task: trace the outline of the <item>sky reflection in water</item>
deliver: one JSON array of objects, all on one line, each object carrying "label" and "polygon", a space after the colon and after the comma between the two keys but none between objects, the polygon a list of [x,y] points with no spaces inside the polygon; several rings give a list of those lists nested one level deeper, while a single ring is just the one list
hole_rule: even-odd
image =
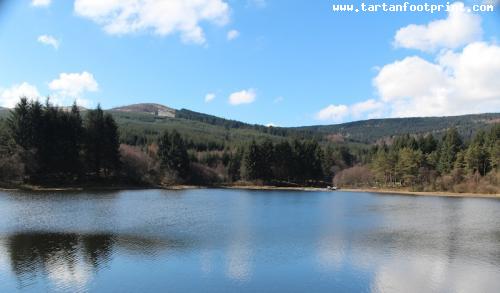
[{"label": "sky reflection in water", "polygon": [[500,285],[500,201],[481,199],[459,199],[377,195],[364,193],[281,192],[214,190],[197,190],[177,192],[151,190],[107,193],[74,193],[56,194],[0,193],[0,292],[16,291],[101,292],[117,291],[222,292],[321,292],[344,291],[371,292],[498,292]]}]

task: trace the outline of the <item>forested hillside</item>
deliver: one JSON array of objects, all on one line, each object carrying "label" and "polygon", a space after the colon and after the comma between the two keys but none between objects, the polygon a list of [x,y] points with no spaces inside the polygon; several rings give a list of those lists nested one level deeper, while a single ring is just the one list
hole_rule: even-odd
[{"label": "forested hillside", "polygon": [[251,125],[185,110],[175,112],[175,118],[157,114],[158,105],[140,105],[107,111],[99,109],[63,108],[22,99],[13,111],[3,111],[3,117],[0,121],[0,181],[1,185],[32,184],[48,185],[113,184],[133,184],[159,186],[183,184],[212,185],[259,184],[289,186],[326,186],[334,183],[343,187],[378,187],[433,191],[499,193],[500,141],[499,114],[468,115],[459,117],[384,119],[357,122],[339,125],[295,128],[277,128]]},{"label": "forested hillside", "polygon": [[461,116],[443,117],[407,118],[379,119],[367,120],[335,125],[300,127],[295,129],[318,133],[325,135],[338,134],[346,139],[366,143],[372,143],[392,137],[407,134],[433,134],[437,136],[443,136],[447,129],[454,127],[457,129],[460,135],[467,139],[472,138],[477,131],[486,127],[490,124],[500,122],[500,113],[494,113],[490,114],[466,115]]}]

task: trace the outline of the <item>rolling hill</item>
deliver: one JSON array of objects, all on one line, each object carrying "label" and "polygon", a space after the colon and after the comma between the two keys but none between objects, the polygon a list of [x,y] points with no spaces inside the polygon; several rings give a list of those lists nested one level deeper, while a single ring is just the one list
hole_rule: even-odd
[{"label": "rolling hill", "polygon": [[428,117],[406,118],[377,119],[353,122],[335,125],[312,126],[295,128],[295,129],[312,132],[328,136],[334,134],[339,135],[349,140],[367,143],[372,143],[382,139],[407,133],[412,134],[425,134],[430,133],[439,136],[451,127],[456,127],[460,134],[465,138],[469,138],[479,129],[485,128],[494,123],[500,123],[500,113],[491,113],[487,114],[481,114],[443,117]]},{"label": "rolling hill", "polygon": [[125,106],[109,109],[113,112],[136,113],[144,113],[149,114],[160,117],[164,117],[175,118],[176,116],[176,110],[159,104],[147,103],[140,104],[136,104]]}]

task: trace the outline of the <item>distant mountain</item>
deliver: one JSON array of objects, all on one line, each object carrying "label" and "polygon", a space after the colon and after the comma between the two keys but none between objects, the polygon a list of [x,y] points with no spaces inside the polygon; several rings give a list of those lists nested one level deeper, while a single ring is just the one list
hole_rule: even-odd
[{"label": "distant mountain", "polygon": [[176,110],[159,104],[147,103],[142,103],[140,104],[136,104],[125,106],[110,109],[109,111],[114,112],[137,113],[147,113],[156,116],[161,117],[176,118]]},{"label": "distant mountain", "polygon": [[347,123],[335,125],[327,125],[303,127],[293,128],[298,130],[312,132],[328,136],[337,135],[349,140],[367,143],[372,143],[379,140],[408,133],[411,134],[425,134],[432,133],[436,135],[440,135],[450,128],[455,127],[464,138],[469,138],[479,129],[484,128],[493,123],[500,123],[500,113],[491,113],[487,114],[480,114],[444,117],[397,118],[389,119],[377,119]]},{"label": "distant mountain", "polygon": [[[164,106],[159,109],[170,109],[174,119],[161,119],[160,115],[155,114],[160,105],[152,104],[140,104],[126,107],[110,110],[122,127],[124,135],[132,138],[132,142],[138,139],[143,140],[146,132],[149,140],[163,131],[176,129],[196,141],[213,141],[218,143],[235,142],[245,140],[269,138],[276,141],[285,137],[313,138],[323,141],[370,144],[380,141],[390,141],[393,137],[407,133],[413,135],[424,135],[430,133],[440,137],[448,128],[456,127],[465,140],[471,138],[479,129],[483,129],[494,123],[500,123],[500,113],[469,115],[446,117],[405,118],[387,119],[378,119],[354,122],[335,125],[325,125],[298,127],[269,127],[236,121],[185,109],[175,110]],[[147,105],[153,105],[152,109]]]}]

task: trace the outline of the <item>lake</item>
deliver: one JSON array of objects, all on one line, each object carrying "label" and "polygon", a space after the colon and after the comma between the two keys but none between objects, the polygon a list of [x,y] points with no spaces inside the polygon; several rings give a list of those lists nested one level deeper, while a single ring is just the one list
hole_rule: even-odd
[{"label": "lake", "polygon": [[500,201],[491,199],[420,197],[364,193],[215,190],[164,191],[160,190],[106,192],[70,192],[52,193],[0,192],[0,292],[317,292],[500,292]]}]

